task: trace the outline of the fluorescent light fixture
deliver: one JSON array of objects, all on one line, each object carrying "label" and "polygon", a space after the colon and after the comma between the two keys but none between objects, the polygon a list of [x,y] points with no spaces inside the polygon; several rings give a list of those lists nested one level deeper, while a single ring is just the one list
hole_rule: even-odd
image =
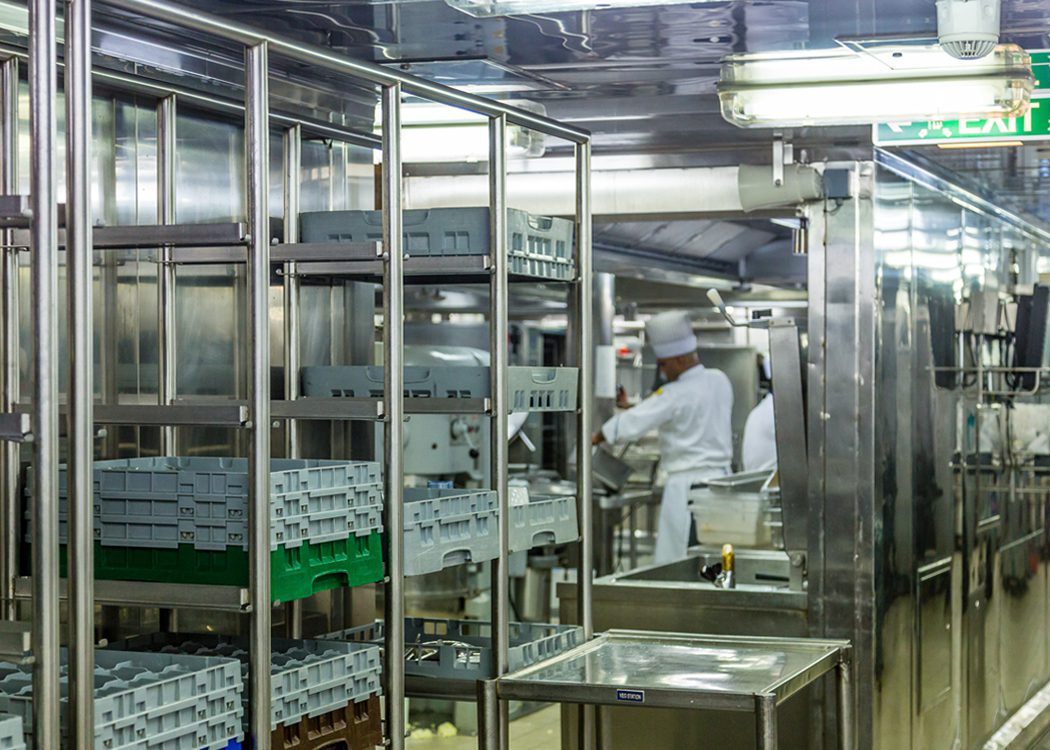
[{"label": "fluorescent light fixture", "polygon": [[1020,147],[1024,145],[1023,141],[1017,140],[1012,141],[989,141],[981,142],[977,141],[971,142],[949,142],[936,144],[938,148],[944,150],[954,150],[977,149],[1014,147]]},{"label": "fluorescent light fixture", "polygon": [[[519,0],[446,0],[447,5],[475,16],[521,15],[543,13],[548,13],[671,5],[679,5],[698,2],[697,0]],[[699,0],[699,2],[712,2],[717,0]]]},{"label": "fluorescent light fixture", "polygon": [[718,89],[724,119],[739,127],[792,127],[870,124],[882,122],[1018,116],[1027,111],[1034,83],[1030,56],[1016,45],[1002,45],[982,60],[957,60],[935,45],[923,46],[884,46],[861,53],[843,48],[792,53],[734,55],[724,59]]},{"label": "fluorescent light fixture", "polygon": [[[409,163],[452,162],[478,162],[487,160],[489,155],[488,117],[457,108],[431,102],[408,102],[401,107],[402,123],[401,148],[403,161]],[[545,138],[542,133],[513,124],[507,124],[507,158],[542,157],[546,151]],[[537,103],[517,100],[513,105],[539,115],[546,115],[545,107]],[[376,133],[380,132],[382,111],[378,105],[375,111]],[[381,152],[375,151],[376,164],[381,162]]]}]

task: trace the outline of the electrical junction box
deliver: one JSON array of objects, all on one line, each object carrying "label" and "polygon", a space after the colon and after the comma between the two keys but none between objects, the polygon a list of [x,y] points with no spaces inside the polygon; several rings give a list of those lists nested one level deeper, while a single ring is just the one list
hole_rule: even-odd
[{"label": "electrical junction box", "polygon": [[830,169],[823,172],[825,197],[832,200],[849,200],[852,196],[850,190],[850,171],[843,169]]}]

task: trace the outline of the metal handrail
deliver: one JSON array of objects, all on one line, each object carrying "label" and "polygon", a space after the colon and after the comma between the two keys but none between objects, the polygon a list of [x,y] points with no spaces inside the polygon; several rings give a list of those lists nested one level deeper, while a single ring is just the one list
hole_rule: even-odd
[{"label": "metal handrail", "polygon": [[[186,103],[195,110],[233,115],[243,122],[244,110],[243,103],[218,96],[204,93],[166,81],[153,81],[114,71],[94,69],[92,75],[96,90],[101,89],[114,92],[152,96],[162,100],[171,95],[177,96],[180,104]],[[327,123],[280,110],[271,110],[270,117],[271,123],[288,127],[301,125],[304,132],[315,138],[332,139],[363,148],[379,149],[381,145],[380,137],[372,133],[333,123]],[[13,46],[0,43],[0,55],[5,63],[9,60],[25,61],[28,57],[26,52]],[[57,65],[60,72],[65,68],[65,61],[60,60]]]}]

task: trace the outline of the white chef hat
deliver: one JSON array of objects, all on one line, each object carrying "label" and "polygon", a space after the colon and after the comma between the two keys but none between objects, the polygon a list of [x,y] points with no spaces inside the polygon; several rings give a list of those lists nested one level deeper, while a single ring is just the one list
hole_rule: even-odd
[{"label": "white chef hat", "polygon": [[692,329],[692,325],[688,314],[683,311],[670,311],[656,314],[646,322],[646,329],[648,341],[658,359],[667,359],[696,352],[698,343]]}]

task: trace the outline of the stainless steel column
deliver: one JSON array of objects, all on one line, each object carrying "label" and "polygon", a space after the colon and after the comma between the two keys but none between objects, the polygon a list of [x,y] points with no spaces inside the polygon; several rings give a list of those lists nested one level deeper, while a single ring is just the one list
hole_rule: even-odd
[{"label": "stainless steel column", "polygon": [[594,555],[591,456],[591,435],[593,431],[593,406],[594,384],[592,255],[591,178],[591,151],[590,142],[576,145],[577,199],[577,255],[579,286],[577,295],[576,324],[578,331],[576,359],[580,372],[579,403],[580,410],[577,434],[577,500],[581,538],[578,577],[579,592],[578,607],[578,621],[588,639],[593,636],[593,559]]},{"label": "stainless steel column", "polygon": [[[593,637],[594,516],[593,509],[591,464],[594,382],[592,254],[591,177],[591,145],[587,142],[575,145],[576,167],[576,221],[578,278],[575,299],[576,350],[574,358],[579,370],[577,437],[577,498],[579,527],[581,534],[578,568],[578,605],[577,620],[586,639]],[[590,750],[596,744],[596,709],[592,706],[583,706],[580,713],[580,746],[582,750]]]},{"label": "stainless steel column", "polygon": [[68,394],[68,511],[67,574],[69,590],[68,636],[69,672],[69,741],[72,746],[85,748],[94,746],[94,591],[93,470],[94,445],[93,414],[94,380],[92,203],[90,186],[92,159],[91,5],[91,0],[66,0],[66,66],[64,79],[66,99],[66,258],[68,294],[69,377]]},{"label": "stainless steel column", "polygon": [[[615,297],[615,274],[604,273],[594,273],[593,278],[595,317],[594,321],[595,345],[612,347],[614,343]],[[615,394],[613,398],[595,396],[596,413],[596,423],[601,423],[615,415]]]},{"label": "stainless steel column", "polygon": [[756,711],[757,745],[758,750],[776,750],[778,745],[776,706],[776,698],[772,695],[756,696]]},{"label": "stainless steel column", "polygon": [[[283,269],[284,313],[284,399],[291,401],[299,398],[300,346],[300,282],[296,262],[286,262]],[[299,241],[299,227],[301,172],[301,150],[302,128],[298,123],[285,130],[283,175],[284,183],[284,243],[295,243]],[[297,600],[289,603],[287,614],[289,625],[289,637],[296,639],[302,638],[303,601]],[[296,420],[288,420],[286,424],[286,457],[291,458],[301,458],[299,427]]]},{"label": "stainless steel column", "polygon": [[268,47],[264,42],[245,49],[246,89],[246,147],[248,218],[250,237],[247,268],[250,365],[248,383],[248,398],[250,419],[249,482],[249,559],[251,615],[250,630],[250,728],[256,750],[271,750],[271,597],[269,467],[270,459],[270,365],[268,297],[269,287],[269,150]]},{"label": "stainless steel column", "polygon": [[[598,348],[612,349],[614,338],[615,296],[615,275],[608,273],[594,273],[592,286],[594,290],[594,317],[593,321],[595,356]],[[622,522],[622,509],[612,512],[599,509],[597,523],[593,531],[595,535],[595,568],[598,577],[614,572],[614,554],[616,547],[614,533]],[[597,395],[593,399],[593,423],[600,426],[615,414],[615,393],[613,398]],[[633,508],[628,508],[633,520]]]},{"label": "stainless steel column", "polygon": [[404,308],[404,277],[402,195],[401,124],[401,87],[399,83],[382,88],[382,144],[383,157],[382,180],[383,237],[386,265],[384,280],[384,355],[385,388],[384,411],[386,424],[384,449],[386,490],[384,513],[388,583],[385,599],[385,642],[383,667],[386,678],[386,713],[389,747],[393,750],[404,750],[406,721],[404,706],[404,573],[403,456],[404,404],[403,398]]},{"label": "stainless steel column", "polygon": [[[19,262],[19,250],[8,246],[11,232],[3,232],[5,247],[0,248],[0,338],[3,348],[0,354],[0,412],[11,413],[20,397]],[[14,580],[17,575],[20,543],[19,476],[21,449],[16,442],[4,442],[0,447],[0,542],[3,548],[0,552],[0,617],[11,620],[17,617],[17,609],[13,597]],[[0,63],[0,177],[0,194],[15,195],[18,185],[17,163],[19,62],[15,57]]]},{"label": "stainless steel column", "polygon": [[59,455],[57,278],[58,274],[56,142],[56,0],[29,0],[29,32],[30,135],[31,141],[30,205],[32,213],[31,244],[34,379],[32,428],[34,435],[32,512],[33,516],[32,559],[32,648],[35,659],[33,671],[33,734],[38,749],[60,747],[59,636],[58,517],[58,465]]},{"label": "stainless steel column", "polygon": [[[160,253],[160,263],[158,269],[158,400],[161,405],[172,404],[177,396],[177,347],[175,295],[176,291],[176,266],[173,261],[172,247],[162,247]],[[166,226],[177,222],[176,201],[177,100],[174,94],[159,100],[156,111],[157,125],[157,222]],[[173,457],[178,452],[176,427],[168,425],[161,428],[160,441],[160,454]]]},{"label": "stainless steel column", "polygon": [[848,653],[842,659],[837,666],[836,673],[838,700],[838,716],[839,744],[840,750],[855,750],[855,742],[854,691],[851,665]]},{"label": "stainless steel column", "polygon": [[[492,261],[492,275],[490,287],[490,368],[492,401],[491,448],[492,489],[497,492],[498,504],[497,535],[499,543],[499,557],[491,563],[492,578],[491,595],[493,678],[498,678],[507,672],[509,659],[509,521],[508,395],[507,390],[509,296],[506,175],[507,171],[506,144],[507,121],[505,114],[489,119],[490,252]],[[495,731],[501,748],[506,748],[508,727],[499,700],[494,702]]]}]

